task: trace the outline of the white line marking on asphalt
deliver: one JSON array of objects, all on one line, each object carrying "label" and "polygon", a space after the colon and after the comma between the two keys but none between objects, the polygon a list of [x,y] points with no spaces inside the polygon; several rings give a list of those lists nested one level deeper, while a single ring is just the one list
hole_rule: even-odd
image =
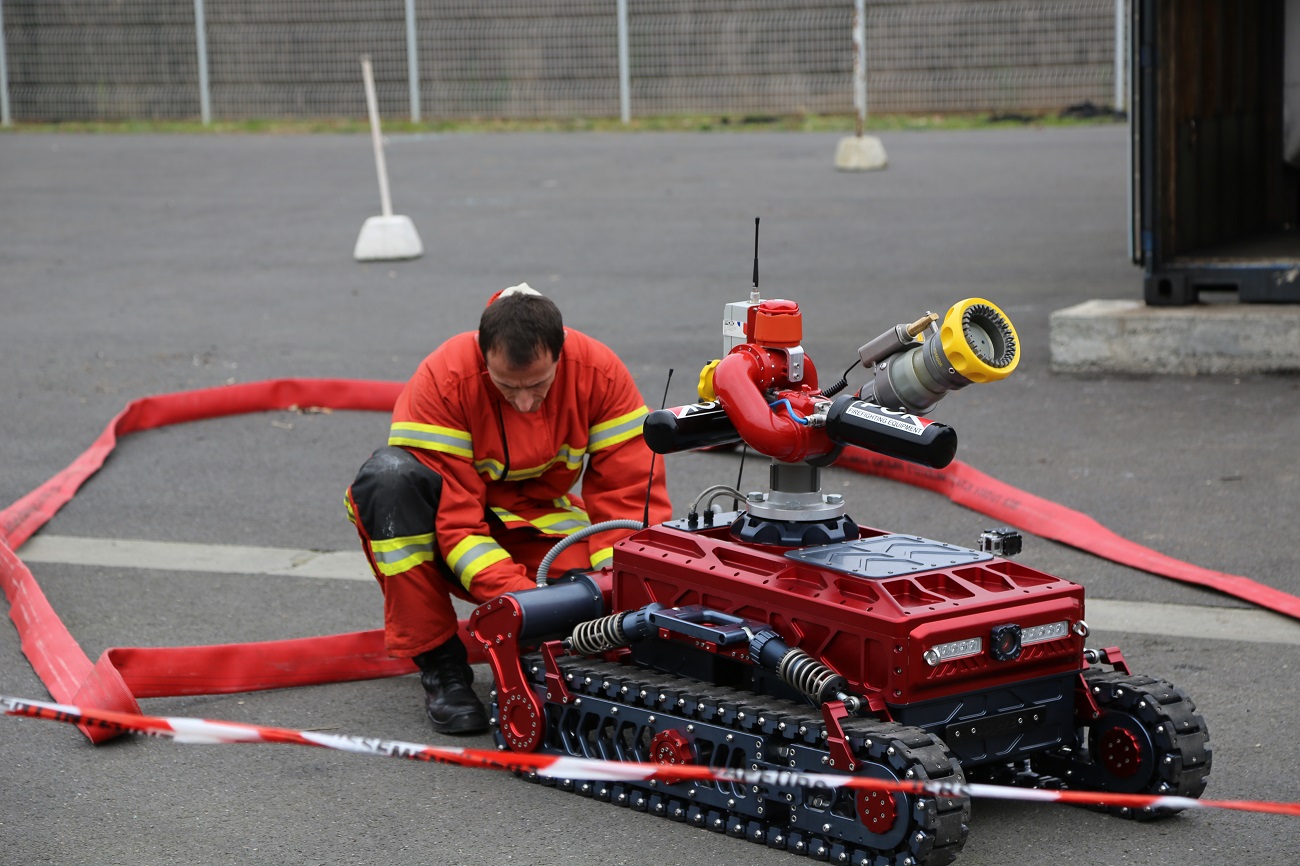
[{"label": "white line marking on asphalt", "polygon": [[1214,639],[1254,643],[1275,643],[1300,645],[1300,622],[1286,616],[1262,609],[1227,608],[1099,599],[1087,599],[1086,618],[1091,630],[1177,637]]},{"label": "white line marking on asphalt", "polygon": [[361,550],[328,552],[279,548],[39,535],[30,539],[17,553],[25,562],[96,566],[102,567],[233,574],[289,576],[369,581],[374,580]]},{"label": "white line marking on asphalt", "polygon": [[[361,550],[329,552],[280,548],[37,535],[17,551],[25,562],[150,570],[316,578],[369,581],[373,579]],[[1150,603],[1092,598],[1087,601],[1087,620],[1092,630],[1099,631],[1259,643],[1300,644],[1300,622],[1266,610]]]}]

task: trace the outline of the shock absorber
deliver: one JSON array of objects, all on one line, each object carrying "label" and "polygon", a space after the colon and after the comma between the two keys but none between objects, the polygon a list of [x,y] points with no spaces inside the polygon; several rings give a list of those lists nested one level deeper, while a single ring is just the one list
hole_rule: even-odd
[{"label": "shock absorber", "polygon": [[839,699],[851,713],[861,708],[861,700],[847,692],[848,684],[845,678],[801,649],[789,647],[775,631],[768,630],[758,633],[751,639],[749,654],[751,661],[775,673],[781,680],[804,694],[818,705]]},{"label": "shock absorber", "polygon": [[563,642],[566,648],[581,655],[596,655],[628,645],[633,641],[649,636],[656,630],[649,622],[649,614],[663,607],[660,603],[653,603],[635,611],[626,611],[579,623],[573,629],[572,635]]},{"label": "shock absorber", "polygon": [[567,649],[583,655],[595,655],[629,644],[621,624],[626,612],[621,612],[578,624],[574,628],[572,635],[563,642]]}]

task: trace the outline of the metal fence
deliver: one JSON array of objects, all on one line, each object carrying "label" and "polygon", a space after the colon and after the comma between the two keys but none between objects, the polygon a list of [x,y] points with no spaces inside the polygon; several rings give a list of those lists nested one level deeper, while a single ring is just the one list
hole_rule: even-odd
[{"label": "metal fence", "polygon": [[[358,57],[372,55],[383,114],[429,118],[619,117],[694,114],[821,114],[853,112],[852,0],[258,0],[1,0],[0,83],[7,77],[6,108],[15,120],[365,117],[366,110]],[[1057,2],[978,2],[974,0],[867,0],[867,95],[871,112],[1046,111],[1081,102],[1111,105],[1116,74],[1116,0]],[[620,100],[619,6],[626,2],[627,102]]]}]

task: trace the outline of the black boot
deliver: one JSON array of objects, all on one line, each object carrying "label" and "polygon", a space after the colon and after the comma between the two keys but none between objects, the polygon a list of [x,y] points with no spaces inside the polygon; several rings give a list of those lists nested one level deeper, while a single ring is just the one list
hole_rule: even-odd
[{"label": "black boot", "polygon": [[455,734],[479,733],[488,730],[488,720],[485,708],[472,689],[473,672],[467,661],[467,650],[457,635],[447,642],[412,659],[421,671],[421,683],[426,692],[426,709],[434,729],[440,733]]}]

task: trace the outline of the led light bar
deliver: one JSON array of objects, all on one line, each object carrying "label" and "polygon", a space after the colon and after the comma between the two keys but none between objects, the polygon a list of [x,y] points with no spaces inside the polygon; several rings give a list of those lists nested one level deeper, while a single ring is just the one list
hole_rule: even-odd
[{"label": "led light bar", "polygon": [[983,637],[973,637],[962,640],[935,645],[924,652],[923,657],[927,664],[931,666],[936,666],[942,662],[980,654],[983,648]]},{"label": "led light bar", "polygon": [[1053,623],[1030,627],[1023,627],[1021,631],[1021,646],[1028,645],[1057,639],[1068,636],[1070,626],[1069,621],[1059,621]]}]

